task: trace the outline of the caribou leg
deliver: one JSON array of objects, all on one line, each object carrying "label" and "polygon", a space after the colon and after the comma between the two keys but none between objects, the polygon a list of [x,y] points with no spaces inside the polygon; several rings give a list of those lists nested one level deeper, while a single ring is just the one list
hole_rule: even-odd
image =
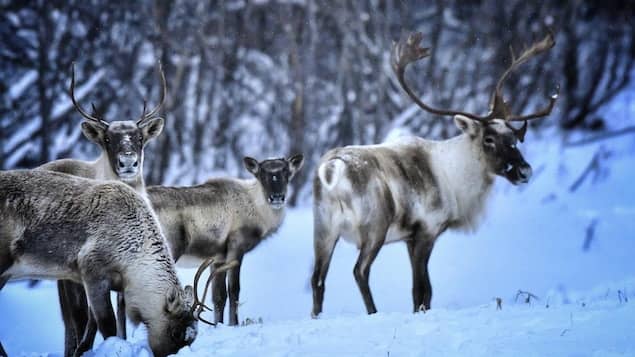
[{"label": "caribou leg", "polygon": [[432,289],[429,276],[428,265],[432,250],[434,244],[429,237],[419,235],[413,237],[407,241],[407,245],[412,269],[413,285],[412,284],[413,312],[430,309],[432,294]]},{"label": "caribou leg", "polygon": [[229,304],[229,325],[232,326],[238,325],[238,310],[240,287],[240,270],[243,257],[242,253],[236,257],[231,259],[230,260],[228,256],[228,261],[237,260],[237,265],[233,268],[229,270],[228,275],[228,282]]},{"label": "caribou leg", "polygon": [[367,234],[360,236],[361,246],[359,256],[354,268],[353,272],[364,301],[368,314],[376,313],[377,311],[369,286],[369,278],[370,268],[385,240],[387,230],[383,229],[381,233]]},{"label": "caribou leg", "polygon": [[110,298],[110,291],[111,289],[109,281],[102,279],[93,281],[89,281],[85,283],[89,304],[89,306],[96,320],[98,328],[104,339],[117,335],[117,329],[115,316]]},{"label": "caribou leg", "polygon": [[227,298],[226,272],[217,272],[214,276],[212,282],[212,300],[214,308],[215,323],[223,323],[224,319],[224,310]]},{"label": "caribou leg", "polygon": [[9,254],[4,254],[0,253],[0,291],[8,281],[11,278],[8,276],[3,276],[3,273],[9,269],[12,265],[13,264],[12,259]]},{"label": "caribou leg", "polygon": [[117,335],[119,338],[126,339],[126,312],[124,294],[121,292],[117,292]]},{"label": "caribou leg", "polygon": [[[82,285],[66,280],[60,280],[58,283],[58,294],[65,332],[65,339],[64,356],[67,357],[73,356],[82,337],[86,326],[89,313],[85,291]],[[92,345],[93,340],[87,341],[89,349]]]},{"label": "caribou leg", "polygon": [[83,355],[83,354],[91,349],[97,332],[97,323],[93,313],[89,311],[88,316],[88,320],[84,329],[84,334],[75,351],[73,355],[75,357],[79,357]]},{"label": "caribou leg", "polygon": [[322,311],[325,288],[325,281],[335,246],[339,238],[337,234],[327,230],[325,226],[319,222],[314,222],[314,254],[315,256],[314,269],[311,281],[313,296],[313,308],[311,314],[312,318],[317,318]]}]

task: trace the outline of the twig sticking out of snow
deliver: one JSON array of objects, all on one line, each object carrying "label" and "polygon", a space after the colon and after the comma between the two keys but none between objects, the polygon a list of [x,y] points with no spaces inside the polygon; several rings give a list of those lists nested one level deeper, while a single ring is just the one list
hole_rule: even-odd
[{"label": "twig sticking out of snow", "polygon": [[263,324],[263,320],[261,316],[257,319],[247,318],[241,322],[241,326],[247,326],[255,324],[259,324],[261,325]]},{"label": "twig sticking out of snow", "polygon": [[540,299],[537,296],[530,292],[521,290],[518,290],[514,301],[517,302],[519,297],[524,295],[525,296],[524,301],[526,304],[530,304],[531,303],[531,299],[538,300]]},{"label": "twig sticking out of snow", "polygon": [[561,333],[560,335],[561,337],[565,335],[569,330],[570,332],[570,329],[564,329]]},{"label": "twig sticking out of snow", "polygon": [[495,298],[496,304],[496,310],[502,310],[502,298],[498,297]]},{"label": "twig sticking out of snow", "polygon": [[387,357],[390,357],[390,348],[391,348],[393,344],[396,339],[397,328],[394,328],[392,341],[390,343],[389,350],[387,352]]}]

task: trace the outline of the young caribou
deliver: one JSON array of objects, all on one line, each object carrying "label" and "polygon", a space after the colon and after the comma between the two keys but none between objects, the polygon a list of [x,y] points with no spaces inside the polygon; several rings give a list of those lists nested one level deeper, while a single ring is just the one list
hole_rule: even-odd
[{"label": "young caribou", "polygon": [[0,282],[0,286],[10,280],[33,278],[38,279],[66,279],[82,285],[86,290],[89,306],[89,320],[94,320],[104,338],[116,335],[116,324],[110,301],[110,290],[122,291],[127,302],[127,314],[135,324],[142,322],[147,326],[149,344],[155,356],[166,356],[193,342],[198,328],[191,309],[191,289],[183,290],[179,283],[171,256],[153,212],[145,200],[127,185],[113,181],[103,183],[59,173],[34,170],[0,172]]},{"label": "young caribou", "polygon": [[[411,263],[413,278],[412,296],[414,312],[430,308],[432,292],[427,265],[436,239],[448,228],[469,230],[475,228],[496,176],[504,177],[513,184],[527,183],[533,171],[516,146],[518,141],[523,142],[528,120],[546,116],[551,112],[558,94],[552,96],[548,105],[538,112],[527,115],[513,115],[502,97],[502,85],[512,70],[532,57],[553,47],[554,40],[551,34],[524,51],[519,57],[513,57],[512,63],[497,82],[490,104],[490,112],[483,116],[452,110],[435,109],[423,103],[405,82],[404,72],[407,65],[429,55],[428,48],[418,47],[423,36],[417,32],[393,45],[391,63],[401,85],[413,101],[424,110],[441,115],[454,115],[454,122],[463,134],[445,141],[433,141],[415,137],[404,139],[397,143],[336,148],[328,152],[321,158],[314,181],[314,242],[315,264],[311,281],[313,294],[312,316],[317,317],[322,311],[326,277],[334,247],[340,237],[353,243],[361,250],[354,268],[354,275],[369,314],[377,312],[368,283],[371,264],[384,244],[402,240],[406,242]],[[522,129],[516,129],[509,124],[513,121],[525,121]]]},{"label": "young caribou", "polygon": [[245,167],[256,178],[246,180],[227,178],[219,178],[211,179],[200,185],[188,187],[175,187],[153,186],[148,187],[148,197],[156,213],[170,245],[174,259],[186,256],[198,259],[215,258],[216,265],[224,263],[237,263],[227,272],[217,270],[212,281],[212,297],[216,322],[222,323],[227,294],[229,288],[229,325],[238,325],[238,308],[240,285],[240,269],[244,255],[253,249],[262,241],[274,233],[282,225],[288,183],[302,167],[304,160],[302,154],[286,158],[270,159],[259,162],[255,159],[248,157],[243,158]]},{"label": "young caribou", "polygon": [[[75,72],[73,63],[70,90],[70,97],[76,109],[84,119],[80,127],[84,135],[100,147],[102,153],[97,160],[92,162],[72,159],[63,159],[50,162],[42,165],[38,169],[65,173],[86,178],[100,180],[118,180],[124,182],[141,194],[145,196],[145,185],[143,175],[144,149],[145,145],[161,133],[165,122],[158,114],[165,100],[167,89],[165,77],[162,69],[159,64],[159,71],[162,87],[160,103],[153,109],[147,112],[144,104],[143,113],[139,119],[107,122],[102,117],[98,116],[94,107],[92,115],[81,107],[74,95],[75,83]],[[65,357],[72,356],[83,338],[84,341],[80,347],[79,353],[84,352],[92,346],[96,329],[91,330],[92,336],[84,336],[88,316],[87,311],[86,297],[82,286],[71,281],[59,280],[58,285],[58,291],[62,315],[65,327]],[[125,318],[118,317],[118,336],[125,338]]]}]

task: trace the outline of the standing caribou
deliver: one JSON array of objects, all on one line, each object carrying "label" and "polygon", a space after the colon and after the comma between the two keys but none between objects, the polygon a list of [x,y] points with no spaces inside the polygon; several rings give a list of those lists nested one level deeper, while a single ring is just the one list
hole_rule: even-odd
[{"label": "standing caribou", "polygon": [[148,187],[148,197],[156,213],[170,245],[175,259],[185,256],[201,259],[213,258],[216,266],[220,264],[232,264],[228,272],[218,268],[212,279],[212,298],[216,322],[222,323],[228,288],[229,292],[229,325],[237,325],[240,284],[240,270],[243,257],[263,240],[273,234],[282,224],[288,183],[302,167],[304,160],[303,155],[299,154],[286,158],[270,159],[259,162],[255,159],[246,156],[243,161],[246,168],[256,179],[245,179],[219,178],[211,179],[200,185],[188,187],[175,187],[153,186]]},{"label": "standing caribou", "polygon": [[[548,116],[557,100],[557,93],[552,96],[547,106],[533,114],[513,115],[502,96],[502,87],[505,80],[514,69],[529,59],[552,48],[555,43],[551,33],[527,49],[518,57],[513,56],[511,65],[498,80],[491,99],[489,113],[483,116],[454,110],[439,110],[426,105],[405,82],[404,73],[407,65],[429,55],[429,49],[419,47],[423,35],[416,32],[392,46],[391,64],[403,89],[418,106],[427,111],[441,115],[454,115],[454,122],[463,134],[445,141],[433,141],[415,137],[403,139],[399,142],[364,146],[348,146],[331,150],[321,158],[314,181],[314,242],[315,264],[311,281],[313,294],[312,316],[317,317],[322,311],[326,276],[334,248],[340,236],[358,246],[360,253],[353,272],[369,315],[377,311],[368,284],[370,268],[383,244],[401,240],[406,242],[412,269],[413,283],[412,292],[414,312],[430,308],[432,293],[427,264],[436,240],[447,228],[469,230],[476,227],[496,175],[504,177],[513,184],[527,183],[532,173],[530,165],[525,161],[515,144],[524,140],[528,120]],[[511,121],[525,121],[520,130],[510,125]]]},{"label": "standing caribou", "polygon": [[[85,178],[101,180],[119,180],[129,185],[139,193],[145,196],[145,185],[143,175],[144,147],[151,140],[159,135],[163,131],[164,120],[157,116],[165,100],[167,91],[166,78],[159,63],[159,71],[162,87],[160,103],[150,111],[146,111],[145,102],[141,117],[136,120],[128,120],[108,122],[98,115],[94,107],[92,115],[81,107],[74,95],[75,83],[75,72],[73,63],[70,88],[70,97],[76,109],[85,120],[81,125],[83,134],[101,148],[101,155],[96,161],[92,162],[70,159],[63,159],[50,162],[39,167],[38,169],[65,173]],[[65,357],[72,356],[82,340],[77,353],[85,352],[92,346],[97,329],[85,330],[88,316],[85,292],[81,285],[69,281],[59,280],[58,285],[58,290],[60,305],[65,326]],[[125,338],[125,318],[119,316],[118,323],[118,330],[119,336]],[[90,334],[84,337],[86,330]]]},{"label": "standing caribou", "polygon": [[178,280],[173,261],[155,216],[147,201],[126,185],[116,181],[102,182],[59,173],[33,170],[0,172],[0,286],[8,281],[29,278],[70,280],[84,287],[87,293],[89,308],[89,323],[95,322],[104,338],[116,335],[116,324],[110,300],[110,290],[122,291],[127,301],[127,314],[135,324],[142,322],[147,326],[149,344],[155,356],[166,356],[193,342],[198,332],[191,305],[191,289],[182,290]]}]

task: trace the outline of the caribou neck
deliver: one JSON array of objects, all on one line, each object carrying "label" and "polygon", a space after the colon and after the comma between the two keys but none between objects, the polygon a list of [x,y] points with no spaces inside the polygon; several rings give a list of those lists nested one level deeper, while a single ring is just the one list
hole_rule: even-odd
[{"label": "caribou neck", "polygon": [[254,210],[255,214],[260,214],[269,222],[275,222],[274,226],[278,226],[284,218],[285,212],[285,206],[279,209],[275,209],[266,201],[264,188],[263,188],[261,183],[256,179],[251,179],[243,181],[246,187],[250,197],[252,197],[255,208]]},{"label": "caribou neck", "polygon": [[443,185],[447,190],[446,195],[451,208],[452,219],[462,228],[469,230],[475,229],[484,210],[487,197],[491,190],[494,180],[494,175],[489,172],[487,163],[479,143],[471,138],[466,133],[438,143],[433,149],[436,157],[437,172],[441,172],[442,178],[448,185]]}]

